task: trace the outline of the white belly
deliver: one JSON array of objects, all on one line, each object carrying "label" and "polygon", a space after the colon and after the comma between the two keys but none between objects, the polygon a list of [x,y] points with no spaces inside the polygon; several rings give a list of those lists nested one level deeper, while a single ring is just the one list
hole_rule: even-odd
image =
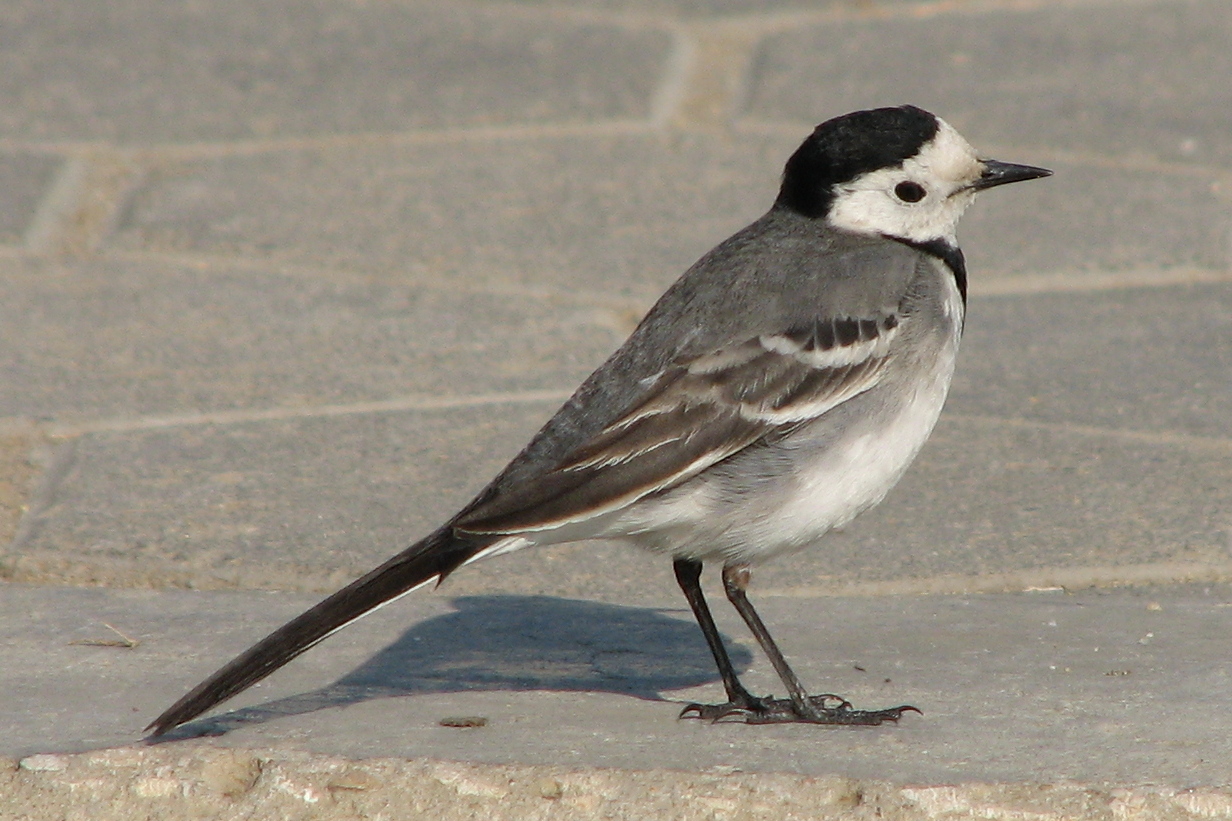
[{"label": "white belly", "polygon": [[776,533],[765,540],[766,553],[813,543],[831,529],[844,525],[861,513],[880,502],[899,480],[933,430],[945,400],[949,381],[949,373],[944,378],[923,386],[902,408],[899,413],[877,428],[851,437],[840,446],[826,451],[801,465],[794,491],[788,494],[774,515]]}]

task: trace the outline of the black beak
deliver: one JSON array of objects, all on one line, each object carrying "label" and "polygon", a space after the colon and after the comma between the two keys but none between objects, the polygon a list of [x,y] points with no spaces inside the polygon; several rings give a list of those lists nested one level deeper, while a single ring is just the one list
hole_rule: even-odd
[{"label": "black beak", "polygon": [[971,185],[974,190],[979,191],[1005,184],[1040,178],[1050,176],[1053,172],[1047,169],[1025,165],[1007,163],[994,160],[983,160],[983,171],[981,177]]}]

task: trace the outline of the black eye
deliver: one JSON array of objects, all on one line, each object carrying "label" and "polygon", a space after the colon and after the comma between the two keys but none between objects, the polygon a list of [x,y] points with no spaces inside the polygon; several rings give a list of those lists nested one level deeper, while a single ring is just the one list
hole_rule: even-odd
[{"label": "black eye", "polygon": [[904,202],[911,203],[915,203],[920,201],[925,197],[927,193],[924,187],[915,182],[909,181],[905,181],[898,184],[895,188],[895,195]]}]

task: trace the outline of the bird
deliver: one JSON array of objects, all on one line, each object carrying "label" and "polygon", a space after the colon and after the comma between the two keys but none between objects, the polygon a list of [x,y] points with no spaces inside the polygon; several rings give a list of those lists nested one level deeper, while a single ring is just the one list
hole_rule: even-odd
[{"label": "bird", "polygon": [[[786,162],[778,194],[767,213],[705,254],[666,291],[627,339],[574,393],[508,465],[474,498],[439,528],[267,636],[190,691],[144,728],[154,739],[239,693],[357,619],[474,561],[531,547],[590,539],[626,542],[668,558],[715,662],[727,701],[686,705],[679,716],[716,721],[870,725],[899,720],[913,705],[861,710],[836,694],[809,695],[747,597],[753,566],[773,557],[820,546],[825,535],[881,501],[915,458],[939,417],[949,387],[965,322],[968,271],[955,235],[959,218],[978,193],[993,187],[1050,176],[1049,169],[985,159],[944,119],[913,105],[854,111],[820,123]],[[754,695],[740,682],[703,594],[700,578],[706,562],[719,563],[724,592],[762,648],[786,689],[786,698]]]}]

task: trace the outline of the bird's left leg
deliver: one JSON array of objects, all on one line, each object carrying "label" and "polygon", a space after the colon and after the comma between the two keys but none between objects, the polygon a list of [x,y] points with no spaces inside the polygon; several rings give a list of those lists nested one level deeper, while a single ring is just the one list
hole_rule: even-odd
[{"label": "bird's left leg", "polygon": [[751,576],[748,564],[724,566],[722,577],[727,597],[743,619],[769,659],[788,691],[788,699],[761,699],[756,709],[740,712],[749,724],[798,722],[826,724],[861,725],[878,725],[886,721],[896,721],[907,711],[920,712],[917,708],[907,705],[877,710],[855,710],[847,700],[833,694],[809,696],[769,633],[765,625],[747,597],[747,589]]},{"label": "bird's left leg", "polygon": [[763,701],[746,690],[739,680],[705,599],[700,583],[702,562],[692,559],[676,559],[673,566],[679,584],[697,620],[714,658],[729,700],[723,704],[710,704],[690,703],[681,711],[680,718],[693,717],[714,720],[732,714],[741,714],[759,709]]}]

